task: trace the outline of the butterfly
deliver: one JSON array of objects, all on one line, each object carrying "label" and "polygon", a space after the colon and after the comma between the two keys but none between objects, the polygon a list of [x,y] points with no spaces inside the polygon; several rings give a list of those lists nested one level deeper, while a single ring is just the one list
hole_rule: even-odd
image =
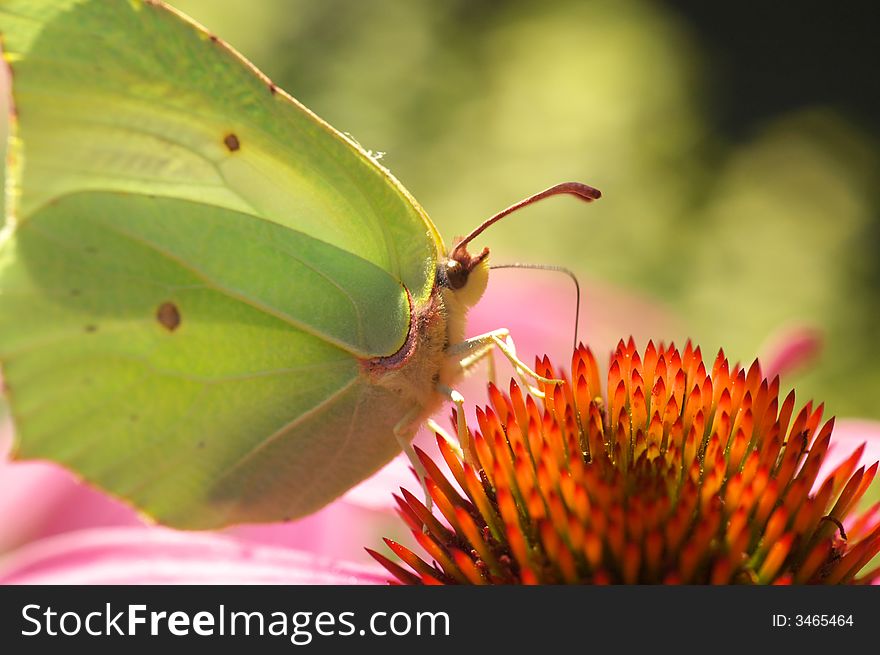
[{"label": "butterfly", "polygon": [[[488,249],[471,255],[467,243],[506,210],[448,249],[420,205],[375,158],[285,93],[221,40],[163,3],[140,0],[3,0],[0,4],[0,34],[13,86],[8,156],[7,221],[0,240],[0,364],[17,436],[15,457],[53,459],[160,522],[180,528],[198,529],[299,517],[320,508],[406,450],[418,426],[447,399],[461,401],[452,388],[466,367],[494,348],[506,349],[505,330],[465,340],[465,314],[481,297],[489,278]],[[593,188],[568,182],[522,202],[564,192],[592,201],[600,194]]]}]

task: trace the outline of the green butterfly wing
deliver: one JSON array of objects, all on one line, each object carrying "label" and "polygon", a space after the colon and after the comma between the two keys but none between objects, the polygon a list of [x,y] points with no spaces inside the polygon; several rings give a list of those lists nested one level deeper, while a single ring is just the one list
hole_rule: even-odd
[{"label": "green butterfly wing", "polygon": [[17,455],[56,459],[167,524],[196,528],[297,516],[318,508],[383,465],[400,450],[391,429],[410,408],[397,395],[371,385],[361,372],[361,360],[395,353],[407,339],[412,306],[428,301],[442,243],[433,225],[403,188],[366,153],[271,84],[228,47],[161,4],[136,0],[0,0],[0,31],[13,78],[13,130],[9,151],[8,223],[0,250],[0,357],[18,437]]}]

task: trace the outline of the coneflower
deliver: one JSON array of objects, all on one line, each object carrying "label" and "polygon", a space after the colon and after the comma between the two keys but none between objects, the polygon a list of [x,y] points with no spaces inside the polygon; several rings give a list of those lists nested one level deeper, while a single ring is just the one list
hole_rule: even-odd
[{"label": "coneflower", "polygon": [[708,371],[699,348],[656,347],[652,342],[639,354],[632,339],[618,345],[607,372],[607,394],[602,395],[599,369],[592,352],[581,344],[573,354],[570,377],[553,369],[547,357],[537,362],[537,373],[562,383],[538,384],[540,394],[524,393],[514,380],[507,395],[490,384],[490,406],[476,412],[479,431],[469,432],[460,452],[438,435],[438,442],[448,475],[420,449],[418,454],[427,472],[426,486],[437,512],[429,510],[417,495],[404,490],[397,500],[399,513],[426,554],[421,557],[404,545],[385,540],[402,564],[367,549],[402,584],[690,583],[701,584],[869,583],[880,575],[880,569],[860,573],[880,549],[880,504],[859,515],[855,508],[877,472],[877,465],[856,468],[863,452],[861,447],[818,484],[817,477],[832,438],[833,418],[822,424],[823,407],[808,403],[796,412],[794,391],[780,401],[778,377],[766,380],[757,361],[747,369],[731,367],[721,351]]}]

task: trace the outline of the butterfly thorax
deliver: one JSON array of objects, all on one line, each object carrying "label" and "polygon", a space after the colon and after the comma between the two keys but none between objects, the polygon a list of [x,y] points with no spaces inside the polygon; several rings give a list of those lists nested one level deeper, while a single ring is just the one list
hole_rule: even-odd
[{"label": "butterfly thorax", "polygon": [[410,299],[411,317],[409,330],[403,346],[391,356],[370,359],[363,362],[363,370],[371,379],[372,383],[388,389],[401,396],[411,398],[414,406],[421,407],[423,416],[427,417],[438,409],[444,397],[438,390],[439,385],[451,388],[463,374],[458,359],[448,353],[449,346],[463,342],[465,335],[467,310],[479,300],[485,290],[488,280],[488,250],[473,258],[464,251],[464,261],[450,258],[439,263],[435,284],[427,302],[419,304]]}]

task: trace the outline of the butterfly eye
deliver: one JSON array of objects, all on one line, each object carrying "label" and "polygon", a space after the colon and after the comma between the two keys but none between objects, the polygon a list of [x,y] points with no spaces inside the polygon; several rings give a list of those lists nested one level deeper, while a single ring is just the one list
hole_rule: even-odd
[{"label": "butterfly eye", "polygon": [[458,259],[450,259],[446,261],[445,267],[446,287],[456,290],[463,288],[467,283],[469,271]]}]

